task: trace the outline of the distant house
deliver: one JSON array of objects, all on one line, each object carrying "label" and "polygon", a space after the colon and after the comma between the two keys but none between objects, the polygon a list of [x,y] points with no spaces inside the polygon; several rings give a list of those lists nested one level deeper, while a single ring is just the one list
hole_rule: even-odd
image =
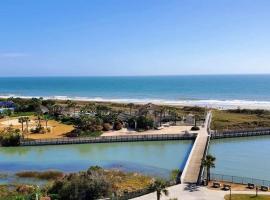
[{"label": "distant house", "polygon": [[11,101],[1,101],[0,104],[0,113],[2,113],[6,110],[9,110],[14,111],[15,109],[15,104]]},{"label": "distant house", "polygon": [[195,122],[195,116],[192,114],[188,114],[185,118],[185,123],[190,124],[192,124],[192,126]]},{"label": "distant house", "polygon": [[15,104],[11,101],[1,101],[0,104],[0,108],[15,108]]},{"label": "distant house", "polygon": [[42,105],[40,105],[40,109],[43,115],[44,114],[48,114],[49,113],[49,109],[46,107]]},{"label": "distant house", "polygon": [[154,115],[155,113],[159,108],[160,107],[156,105],[151,103],[147,103],[149,104],[144,105],[138,109],[140,110],[138,111],[139,115],[145,115],[145,113],[149,114],[150,115]]}]

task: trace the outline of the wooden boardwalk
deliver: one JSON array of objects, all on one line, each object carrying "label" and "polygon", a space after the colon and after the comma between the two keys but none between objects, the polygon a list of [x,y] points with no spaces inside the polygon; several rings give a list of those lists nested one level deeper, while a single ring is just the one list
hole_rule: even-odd
[{"label": "wooden boardwalk", "polygon": [[201,163],[204,156],[206,152],[204,151],[208,148],[207,147],[209,140],[208,129],[210,124],[211,118],[211,114],[210,111],[207,115],[204,126],[203,128],[202,126],[195,141],[192,149],[188,159],[181,177],[181,183],[197,183],[201,172]]},{"label": "wooden boardwalk", "polygon": [[69,138],[49,139],[31,140],[33,141],[22,140],[20,143],[21,146],[32,146],[49,145],[53,145],[74,144],[95,143],[101,143],[122,142],[126,142],[147,141],[156,141],[177,140],[191,140],[196,138],[197,134],[189,133],[191,134],[164,134],[144,135],[140,135],[120,136],[113,136],[93,137]]}]

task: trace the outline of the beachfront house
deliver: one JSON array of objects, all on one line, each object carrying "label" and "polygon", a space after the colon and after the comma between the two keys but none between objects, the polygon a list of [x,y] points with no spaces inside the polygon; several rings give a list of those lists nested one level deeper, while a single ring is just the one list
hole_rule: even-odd
[{"label": "beachfront house", "polygon": [[185,123],[193,125],[194,123],[195,125],[195,116],[192,114],[188,114],[185,118]]},{"label": "beachfront house", "polygon": [[11,110],[13,112],[15,109],[15,104],[11,101],[1,101],[0,104],[0,113],[2,113],[6,110]]}]

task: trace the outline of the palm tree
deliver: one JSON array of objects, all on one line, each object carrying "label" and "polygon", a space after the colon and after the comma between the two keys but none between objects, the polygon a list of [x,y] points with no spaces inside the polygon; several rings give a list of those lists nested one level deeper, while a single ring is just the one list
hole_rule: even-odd
[{"label": "palm tree", "polygon": [[18,120],[19,123],[21,123],[22,133],[24,130],[24,126],[25,118],[24,117],[20,117]]},{"label": "palm tree", "polygon": [[169,111],[170,116],[174,119],[174,124],[176,125],[177,120],[178,116],[178,113],[176,109],[174,108],[170,108]]},{"label": "palm tree", "polygon": [[160,200],[161,195],[164,194],[166,196],[170,195],[169,194],[168,190],[166,188],[166,183],[165,185],[164,181],[160,180],[157,180],[153,183],[152,188],[153,189],[157,192],[157,200]]},{"label": "palm tree", "polygon": [[200,119],[200,116],[199,115],[195,115],[194,118],[195,118],[195,122],[194,127],[197,127],[197,123]]},{"label": "palm tree", "polygon": [[130,110],[130,116],[132,114],[132,110],[134,106],[134,104],[133,103],[129,103],[128,106]]},{"label": "palm tree", "polygon": [[66,102],[68,106],[68,108],[73,108],[73,110],[74,116],[75,116],[77,104],[76,102],[69,100]]},{"label": "palm tree", "polygon": [[165,107],[161,106],[159,110],[159,114],[160,114],[159,118],[160,126],[162,125],[162,117],[164,117],[166,109]]},{"label": "palm tree", "polygon": [[211,155],[207,155],[205,159],[203,160],[202,161],[202,166],[206,167],[207,171],[207,185],[210,180],[210,170],[211,168],[215,168],[215,163],[216,159],[215,157]]},{"label": "palm tree", "polygon": [[29,126],[28,126],[30,121],[29,117],[24,117],[24,121],[26,122],[26,127],[28,133],[28,130]]},{"label": "palm tree", "polygon": [[48,127],[49,116],[48,115],[44,115],[43,118],[45,122],[46,130]]}]

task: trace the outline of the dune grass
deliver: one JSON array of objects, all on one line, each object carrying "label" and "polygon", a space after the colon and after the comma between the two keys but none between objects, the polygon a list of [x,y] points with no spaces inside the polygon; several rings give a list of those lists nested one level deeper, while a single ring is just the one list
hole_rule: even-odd
[{"label": "dune grass", "polygon": [[[266,195],[258,195],[257,197],[254,195],[238,194],[233,194],[231,200],[270,200],[270,196]],[[229,195],[226,195],[225,198],[225,200],[229,200],[230,199]]]},{"label": "dune grass", "polygon": [[214,112],[213,110],[213,118],[212,120],[211,129],[216,130],[233,130],[246,129],[250,129],[260,127],[270,127],[270,115],[266,114],[260,115],[256,114],[240,113],[236,113],[228,111],[215,110]]}]

